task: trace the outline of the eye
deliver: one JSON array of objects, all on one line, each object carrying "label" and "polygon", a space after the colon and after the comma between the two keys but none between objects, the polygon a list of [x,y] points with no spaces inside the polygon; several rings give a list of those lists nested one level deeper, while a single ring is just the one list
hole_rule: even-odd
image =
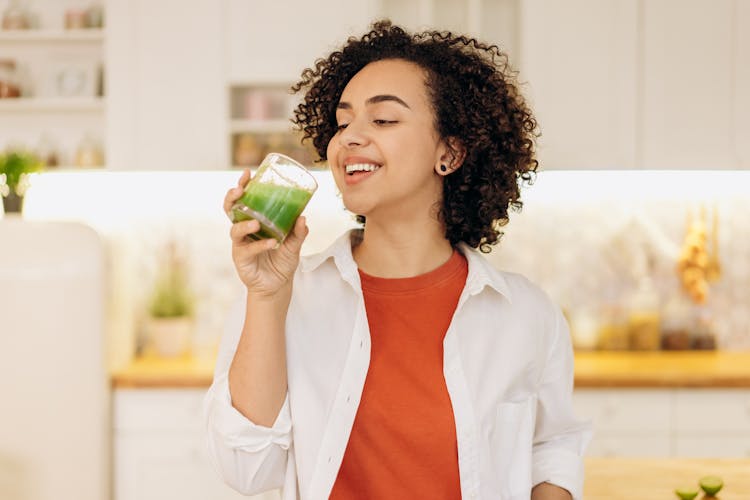
[{"label": "eye", "polygon": [[340,131],[346,128],[348,125],[347,123],[337,124],[337,130]]},{"label": "eye", "polygon": [[386,125],[398,123],[396,120],[395,120],[376,119],[372,121],[377,125]]}]

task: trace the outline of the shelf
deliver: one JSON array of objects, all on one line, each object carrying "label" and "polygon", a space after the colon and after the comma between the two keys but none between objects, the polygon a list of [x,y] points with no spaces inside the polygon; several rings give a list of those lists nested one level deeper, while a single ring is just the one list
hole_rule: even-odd
[{"label": "shelf", "polygon": [[230,125],[230,131],[233,133],[289,133],[293,131],[293,125],[289,120],[283,119],[278,119],[274,120],[231,120]]},{"label": "shelf", "polygon": [[6,112],[10,111],[21,112],[49,112],[68,111],[99,112],[104,110],[104,97],[41,97],[39,98],[12,98],[0,99],[0,111]]},{"label": "shelf", "polygon": [[0,42],[99,42],[104,40],[104,29],[81,29],[79,30],[16,30],[0,31]]}]

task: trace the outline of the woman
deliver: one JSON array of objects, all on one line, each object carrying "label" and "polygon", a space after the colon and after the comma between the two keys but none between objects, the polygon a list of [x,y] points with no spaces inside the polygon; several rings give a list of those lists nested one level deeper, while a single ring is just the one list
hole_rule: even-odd
[{"label": "woman", "polygon": [[[258,230],[257,221],[236,222],[231,230],[233,260],[248,294],[236,324],[227,329],[206,403],[207,429],[212,457],[224,479],[240,492],[251,493],[282,487],[284,499],[459,499],[581,499],[583,453],[590,431],[571,414],[572,355],[567,327],[559,310],[541,290],[519,275],[495,271],[475,249],[488,252],[508,219],[508,208],[521,208],[519,182],[530,179],[538,164],[533,155],[537,124],[520,94],[504,53],[471,39],[437,31],[411,35],[385,21],[304,72],[295,90],[307,89],[304,99],[295,112],[295,121],[330,168],[348,210],[362,217],[364,228],[344,235],[323,253],[299,259],[300,249],[308,231],[303,216],[278,250],[272,241],[249,242],[245,236]],[[224,200],[225,211],[240,196],[250,174],[246,171]]]}]

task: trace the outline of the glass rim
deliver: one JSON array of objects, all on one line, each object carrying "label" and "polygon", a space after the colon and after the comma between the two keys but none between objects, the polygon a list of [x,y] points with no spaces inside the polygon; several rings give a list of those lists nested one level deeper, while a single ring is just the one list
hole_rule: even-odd
[{"label": "glass rim", "polygon": [[[300,162],[282,153],[276,152],[268,152],[265,156],[261,162],[259,167],[262,167],[268,158],[273,155],[289,161],[293,164],[301,169],[304,174],[306,174],[313,183],[314,186],[313,190],[315,190],[319,187],[317,181],[307,167]],[[268,166],[273,166],[269,161]]]}]

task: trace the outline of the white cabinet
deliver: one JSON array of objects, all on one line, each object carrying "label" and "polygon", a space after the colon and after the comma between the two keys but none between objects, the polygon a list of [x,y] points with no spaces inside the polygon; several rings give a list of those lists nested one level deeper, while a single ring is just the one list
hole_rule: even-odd
[{"label": "white cabinet", "polygon": [[573,400],[579,417],[591,419],[594,426],[594,435],[587,453],[592,456],[650,457],[750,457],[750,390],[746,389],[575,389]]},{"label": "white cabinet", "polygon": [[419,30],[427,28],[436,28],[477,37],[485,42],[495,44],[510,55],[511,63],[517,63],[518,39],[519,0],[421,0],[405,2],[401,0],[380,0],[380,15],[390,19],[395,23],[411,30]]},{"label": "white cabinet", "polygon": [[643,20],[642,97],[639,133],[642,155],[642,166],[649,169],[738,168],[736,153],[732,144],[734,131],[732,78],[733,72],[733,10],[734,0],[661,0],[654,2],[643,2]]},{"label": "white cabinet", "polygon": [[254,500],[279,500],[279,493],[275,491],[251,497],[242,496],[223,483],[210,463],[204,440],[201,409],[205,389],[119,389],[114,392],[114,500],[162,500],[167,498],[178,500],[237,500],[250,498]]},{"label": "white cabinet", "polygon": [[750,391],[731,389],[723,390],[683,390],[675,392],[674,422],[676,454],[680,455],[708,457],[721,457],[725,456],[750,457]]},{"label": "white cabinet", "polygon": [[324,56],[354,33],[363,32],[377,13],[377,2],[373,0],[357,3],[356,7],[348,0],[328,0],[324,2],[306,2],[286,0],[271,2],[260,2],[248,0],[223,0],[228,63],[227,78],[229,82],[277,82],[296,81],[303,69],[312,66],[317,58]]},{"label": "white cabinet", "polygon": [[525,0],[520,3],[520,79],[528,84],[524,89],[539,123],[542,134],[537,145],[541,169],[578,169],[631,168],[635,167],[635,149],[637,85],[637,3],[630,0]]},{"label": "white cabinet", "polygon": [[591,456],[635,456],[650,457],[669,456],[671,452],[670,426],[671,420],[672,394],[667,391],[656,390],[620,389],[616,390],[576,390],[574,394],[574,404],[578,415],[582,418],[591,419],[594,429],[594,435],[587,453]]},{"label": "white cabinet", "polygon": [[108,0],[107,9],[111,43],[107,47],[107,58],[109,62],[109,91],[110,99],[108,141],[112,169],[188,170],[226,168],[225,124],[224,61],[222,38],[225,27],[220,3],[209,0],[196,0],[188,2],[177,0],[150,1],[146,0],[121,1]]},{"label": "white cabinet", "polygon": [[525,0],[520,2],[521,78],[529,82],[528,94],[540,124],[539,157],[542,168],[554,169],[584,168],[711,169],[749,168],[750,153],[750,4],[736,0],[667,0],[634,2],[630,0]]}]

